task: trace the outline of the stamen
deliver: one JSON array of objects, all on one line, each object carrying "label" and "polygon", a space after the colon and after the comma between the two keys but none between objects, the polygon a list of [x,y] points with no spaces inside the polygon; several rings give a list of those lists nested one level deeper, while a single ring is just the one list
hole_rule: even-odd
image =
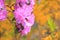
[{"label": "stamen", "polygon": [[30,0],[27,1],[29,2],[26,2],[27,5],[30,5]]},{"label": "stamen", "polygon": [[19,1],[19,6],[22,7],[22,3],[20,2]]},{"label": "stamen", "polygon": [[21,28],[23,31],[24,28],[22,24],[20,23]]}]

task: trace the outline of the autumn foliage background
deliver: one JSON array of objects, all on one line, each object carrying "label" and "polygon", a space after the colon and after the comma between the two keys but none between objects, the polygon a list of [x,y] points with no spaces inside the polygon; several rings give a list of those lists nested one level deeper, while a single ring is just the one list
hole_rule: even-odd
[{"label": "autumn foliage background", "polygon": [[8,18],[4,21],[0,21],[0,39],[3,40],[60,40],[60,0],[38,0],[40,1],[36,0],[35,1],[36,4],[34,6],[34,11],[33,12],[35,16],[35,22],[33,26],[32,27],[31,32],[27,34],[27,35],[22,37],[20,34],[20,32],[19,34],[15,27],[15,23],[14,25],[15,21],[16,20],[12,20],[14,17],[13,12],[12,12],[14,9],[15,0],[6,0],[5,4],[6,6],[7,11],[8,9]]}]

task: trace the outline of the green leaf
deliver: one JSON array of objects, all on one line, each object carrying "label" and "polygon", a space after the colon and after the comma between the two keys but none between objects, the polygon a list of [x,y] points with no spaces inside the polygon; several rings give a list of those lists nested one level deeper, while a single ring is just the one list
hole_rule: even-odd
[{"label": "green leaf", "polygon": [[56,26],[52,19],[50,19],[52,18],[48,19],[48,23],[49,27],[52,32],[56,30]]}]

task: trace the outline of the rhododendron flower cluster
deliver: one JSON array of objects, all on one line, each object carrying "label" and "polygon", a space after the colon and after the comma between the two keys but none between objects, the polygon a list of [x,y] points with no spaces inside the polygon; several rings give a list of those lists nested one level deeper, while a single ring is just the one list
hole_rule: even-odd
[{"label": "rhododendron flower cluster", "polygon": [[35,19],[33,12],[33,7],[35,3],[34,4],[34,0],[16,0],[16,2],[14,14],[16,21],[16,25],[19,30],[19,31],[22,35],[26,35],[29,31],[30,32],[31,27],[34,23],[34,17]]},{"label": "rhododendron flower cluster", "polygon": [[0,0],[0,20],[5,20],[6,18],[7,12],[4,4],[4,0]]}]

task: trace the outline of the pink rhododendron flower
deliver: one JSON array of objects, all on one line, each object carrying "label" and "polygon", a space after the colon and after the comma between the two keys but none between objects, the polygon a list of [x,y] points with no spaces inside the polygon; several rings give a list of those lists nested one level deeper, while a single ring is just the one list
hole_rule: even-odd
[{"label": "pink rhododendron flower", "polygon": [[17,29],[18,27],[20,32],[22,35],[26,35],[29,31],[30,32],[31,27],[34,23],[34,17],[35,19],[33,12],[34,0],[28,0],[30,1],[26,0],[16,0],[17,4],[16,2],[14,14],[16,21]]},{"label": "pink rhododendron flower", "polygon": [[6,18],[7,12],[5,8],[4,1],[5,0],[0,0],[0,20],[5,20]]}]

